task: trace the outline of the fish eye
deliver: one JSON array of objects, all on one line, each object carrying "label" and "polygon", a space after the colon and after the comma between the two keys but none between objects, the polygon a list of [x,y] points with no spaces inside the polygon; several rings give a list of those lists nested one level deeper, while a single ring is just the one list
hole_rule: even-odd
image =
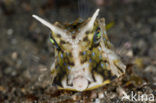
[{"label": "fish eye", "polygon": [[51,38],[50,37],[50,42],[53,44],[55,44],[54,40]]},{"label": "fish eye", "polygon": [[98,43],[101,36],[101,32],[99,27],[98,27],[95,32],[93,39],[94,42],[97,43]]},{"label": "fish eye", "polygon": [[101,36],[101,32],[97,32],[96,35],[97,38],[100,38]]},{"label": "fish eye", "polygon": [[58,44],[57,43],[53,38],[51,34],[49,36],[50,39],[49,39],[52,44],[55,45],[56,48],[59,49],[60,49]]},{"label": "fish eye", "polygon": [[101,34],[99,26],[96,30],[96,37],[99,38],[101,37]]}]

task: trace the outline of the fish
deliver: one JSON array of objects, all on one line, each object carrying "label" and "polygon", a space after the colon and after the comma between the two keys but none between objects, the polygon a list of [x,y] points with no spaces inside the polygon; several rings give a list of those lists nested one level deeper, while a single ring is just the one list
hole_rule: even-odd
[{"label": "fish", "polygon": [[93,17],[90,17],[86,20],[82,21],[81,19],[78,19],[72,23],[69,23],[65,24],[57,22],[53,24],[52,24],[46,20],[36,15],[31,16],[40,22],[51,30],[50,39],[50,40],[54,46],[55,55],[55,59],[51,66],[51,69],[52,85],[57,87],[58,89],[63,90],[80,91],[78,92],[92,90],[106,85],[111,83],[114,80],[120,77],[125,74],[126,67],[123,63],[119,57],[115,52],[113,45],[110,41],[107,35],[106,28],[105,19],[103,18],[97,18],[99,14],[100,9],[97,9],[92,16]]}]

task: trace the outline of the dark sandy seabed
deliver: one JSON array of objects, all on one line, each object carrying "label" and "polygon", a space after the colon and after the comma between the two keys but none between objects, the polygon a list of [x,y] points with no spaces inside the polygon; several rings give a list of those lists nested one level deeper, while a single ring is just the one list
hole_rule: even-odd
[{"label": "dark sandy seabed", "polygon": [[[121,57],[123,62],[127,65],[127,70],[125,75],[122,80],[115,81],[111,84],[101,88],[91,91],[78,93],[69,91],[60,91],[55,88],[51,86],[51,77],[49,68],[54,59],[54,53],[52,44],[49,41],[49,30],[31,17],[32,14],[36,14],[48,20],[53,23],[56,21],[65,22],[71,22],[78,18],[79,16],[77,4],[77,1],[71,0],[60,0],[60,2],[55,2],[52,0],[1,0],[0,3],[0,103],[81,103],[87,103],[98,102],[105,103],[128,103],[133,102],[126,100],[121,102],[121,89],[117,94],[116,89],[117,85],[119,85],[124,89],[127,94],[129,94],[133,91],[139,94],[151,94],[156,95],[156,11],[156,0],[106,0],[105,4],[101,7],[100,16],[98,17],[105,17],[107,25],[112,22],[115,24],[108,30],[108,35],[112,43],[114,44],[116,52]],[[92,99],[100,92],[104,92],[106,94],[100,99]],[[86,4],[91,6],[93,10],[87,15],[91,16],[96,7],[91,3]],[[156,96],[155,101],[156,103]]]}]

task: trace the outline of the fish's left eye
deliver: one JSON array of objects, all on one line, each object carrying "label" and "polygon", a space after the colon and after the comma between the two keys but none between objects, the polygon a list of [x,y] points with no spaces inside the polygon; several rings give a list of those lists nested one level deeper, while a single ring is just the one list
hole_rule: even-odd
[{"label": "fish's left eye", "polygon": [[101,37],[101,32],[100,31],[96,33],[96,37],[99,38]]},{"label": "fish's left eye", "polygon": [[101,35],[101,32],[99,26],[96,30],[95,35],[94,33],[94,38],[93,39],[95,43],[98,43],[100,39]]}]

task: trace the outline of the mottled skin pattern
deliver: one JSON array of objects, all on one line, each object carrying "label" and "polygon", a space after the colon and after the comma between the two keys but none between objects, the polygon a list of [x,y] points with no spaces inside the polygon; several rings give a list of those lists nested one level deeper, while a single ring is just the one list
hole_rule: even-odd
[{"label": "mottled skin pattern", "polygon": [[[54,44],[56,48],[55,49],[55,60],[51,67],[52,72],[52,80],[53,84],[57,86],[60,89],[65,89],[77,91],[84,91],[93,89],[107,84],[111,82],[111,81],[125,73],[125,66],[116,55],[113,51],[112,49],[112,45],[108,39],[106,32],[105,26],[105,22],[104,18],[95,20],[94,21],[89,29],[84,29],[91,20],[93,17],[85,21],[76,20],[74,23],[70,24],[61,24],[57,22],[54,25],[62,30],[66,32],[66,35],[71,37],[71,42],[64,37],[58,33],[52,31],[52,33],[50,37]],[[81,31],[85,31],[83,32],[81,34]],[[76,38],[81,38],[79,39]]]}]

